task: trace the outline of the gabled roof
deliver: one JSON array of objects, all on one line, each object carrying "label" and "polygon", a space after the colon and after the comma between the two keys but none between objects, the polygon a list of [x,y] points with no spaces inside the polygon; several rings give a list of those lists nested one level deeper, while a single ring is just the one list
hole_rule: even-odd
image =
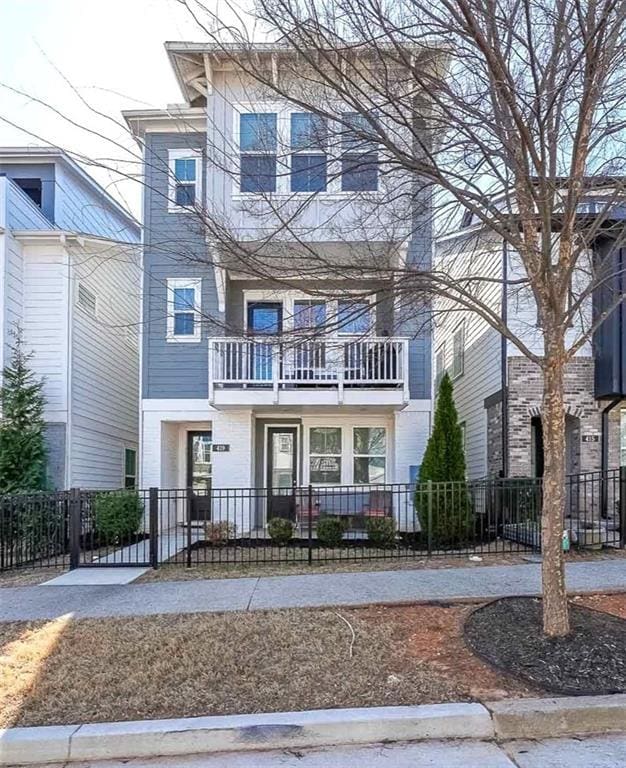
[{"label": "gabled roof", "polygon": [[126,219],[129,224],[137,230],[141,230],[141,225],[127,209],[114,198],[63,149],[51,146],[29,146],[25,147],[0,147],[0,161],[20,163],[21,162],[30,162],[34,160],[49,161],[63,164],[76,175],[109,206]]}]

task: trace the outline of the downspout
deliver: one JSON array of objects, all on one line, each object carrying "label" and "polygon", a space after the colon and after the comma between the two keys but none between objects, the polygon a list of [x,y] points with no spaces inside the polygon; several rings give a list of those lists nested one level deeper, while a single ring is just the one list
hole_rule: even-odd
[{"label": "downspout", "polygon": [[[508,393],[507,389],[508,385],[508,360],[507,356],[508,346],[508,342],[505,335],[501,334],[501,411],[502,433],[501,435],[502,467],[501,471],[503,479],[507,477],[509,472],[508,409]],[[503,324],[506,326],[508,319],[508,251],[507,242],[503,239],[502,254],[502,299],[501,316]]]}]

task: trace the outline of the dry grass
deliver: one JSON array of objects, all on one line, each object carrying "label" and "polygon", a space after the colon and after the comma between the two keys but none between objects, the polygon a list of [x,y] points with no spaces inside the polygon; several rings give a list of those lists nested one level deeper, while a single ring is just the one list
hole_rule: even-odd
[{"label": "dry grass", "polygon": [[8,571],[0,573],[0,588],[6,587],[29,586],[38,585],[58,576],[65,572],[65,568],[46,567],[38,568],[24,568],[12,571]]},{"label": "dry grass", "polygon": [[[292,610],[261,613],[205,614],[108,619],[72,620],[66,617],[51,621],[0,623],[0,726],[90,722],[339,707],[416,704],[458,700],[487,700],[542,694],[490,667],[473,655],[463,641],[462,625],[472,608],[471,604],[324,610]],[[626,595],[582,597],[584,604],[619,615],[626,615]],[[351,633],[344,619],[354,628],[356,640],[350,657]]]},{"label": "dry grass", "polygon": [[[483,667],[463,646],[459,628],[468,606],[442,607],[417,606],[413,608],[343,610],[339,612],[353,627],[357,639],[350,659],[351,630],[334,610],[297,610],[242,614],[178,616],[0,624],[1,663],[0,682],[0,725],[28,725],[172,717],[336,707],[416,704],[475,698],[477,677],[492,697],[513,691],[520,696],[526,691],[518,686],[512,689]],[[459,658],[470,664],[469,674]]]},{"label": "dry grass", "polygon": [[[528,552],[489,554],[482,555],[480,561],[470,560],[468,555],[442,556],[415,558],[409,557],[401,558],[388,556],[377,559],[356,561],[336,560],[325,563],[317,562],[310,566],[302,562],[248,563],[194,563],[191,568],[186,567],[184,553],[156,570],[151,570],[139,578],[136,582],[167,581],[182,581],[200,579],[259,577],[285,575],[404,570],[439,569],[521,564],[536,560],[538,556]],[[598,551],[572,551],[566,557],[567,562],[576,562],[622,558],[626,557],[626,550],[607,550]],[[202,558],[201,551],[193,556]]]}]

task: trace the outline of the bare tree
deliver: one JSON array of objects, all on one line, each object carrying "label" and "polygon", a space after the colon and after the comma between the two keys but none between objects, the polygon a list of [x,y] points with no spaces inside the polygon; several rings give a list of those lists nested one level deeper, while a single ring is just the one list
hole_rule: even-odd
[{"label": "bare tree", "polygon": [[[232,4],[229,15],[238,24],[226,27],[212,8],[198,0],[171,0],[188,8],[206,41],[180,55],[189,102],[202,107],[217,88],[222,102],[234,108],[243,94],[210,79],[215,62],[228,60],[251,100],[287,101],[318,117],[323,136],[308,136],[305,148],[313,156],[323,140],[325,187],[340,179],[344,162],[366,176],[375,165],[380,182],[377,194],[358,193],[325,208],[325,236],[343,248],[321,248],[306,212],[319,198],[317,190],[279,195],[274,188],[259,188],[249,201],[240,201],[237,217],[256,224],[254,237],[244,236],[230,210],[216,203],[209,191],[196,205],[192,225],[211,245],[201,254],[178,235],[150,243],[165,254],[267,281],[278,288],[306,286],[310,295],[329,295],[350,280],[364,297],[393,302],[416,335],[430,323],[432,299],[441,312],[474,311],[542,369],[544,383],[543,410],[545,461],[542,523],[544,631],[554,637],[569,632],[561,537],[565,499],[565,463],[564,368],[622,297],[616,294],[598,317],[587,311],[595,291],[611,284],[616,272],[611,255],[589,259],[590,247],[597,235],[611,226],[615,200],[623,194],[625,119],[623,100],[626,3],[622,0],[399,0],[393,3],[365,0],[258,0],[251,17]],[[503,286],[536,303],[543,354],[532,350],[517,326],[506,321],[500,304],[487,299],[488,288],[502,279],[483,269],[479,252],[461,266],[443,257],[436,265],[410,257],[411,243],[457,221],[465,211],[519,255],[520,271]],[[238,182],[239,170],[231,161],[240,152],[236,138],[209,114],[206,152],[210,166]],[[293,148],[274,144],[278,178],[291,172],[281,161]],[[238,333],[221,317],[206,317],[206,322]],[[163,169],[159,160],[146,150],[145,164]],[[258,43],[258,24],[274,42]],[[368,236],[374,227],[379,234],[374,244]],[[150,192],[168,196],[161,187]]]},{"label": "bare tree", "polygon": [[[468,212],[518,253],[522,269],[515,282],[536,303],[543,354],[530,351],[522,335],[504,321],[499,309],[483,299],[485,285],[495,278],[470,269],[461,274],[444,261],[432,270],[390,261],[377,274],[386,276],[402,294],[407,312],[426,296],[448,299],[449,310],[469,309],[481,315],[542,369],[545,460],[542,522],[544,631],[552,637],[567,634],[569,625],[561,543],[565,494],[565,440],[564,373],[566,365],[612,309],[590,319],[587,309],[595,290],[615,277],[611,259],[589,260],[588,253],[595,236],[610,224],[615,199],[623,190],[625,3],[621,0],[404,0],[391,3],[367,0],[258,0],[254,13],[278,43],[259,46],[252,40],[246,24],[225,28],[207,5],[196,0],[178,0],[188,7],[214,48],[234,60],[260,92],[287,100],[331,123],[338,146],[346,130],[357,136],[363,147],[380,147],[379,169],[387,180],[386,191],[367,210],[368,221],[373,215],[398,237],[409,220],[405,242],[424,224],[415,210],[432,193],[439,225],[445,227],[455,207]],[[276,216],[263,241],[255,243],[258,267],[267,274],[264,245],[286,235],[308,249],[307,269],[350,278],[351,268],[324,260],[303,235],[294,201],[279,203],[267,195]],[[249,269],[254,259],[225,230],[218,239],[238,249]],[[574,339],[567,335],[575,318],[585,319]],[[274,263],[271,273],[286,280],[284,265]],[[368,163],[367,152],[362,149],[361,163]]]}]

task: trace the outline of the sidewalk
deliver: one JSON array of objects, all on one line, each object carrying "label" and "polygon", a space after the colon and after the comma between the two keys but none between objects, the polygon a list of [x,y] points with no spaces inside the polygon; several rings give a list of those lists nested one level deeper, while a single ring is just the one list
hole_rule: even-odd
[{"label": "sidewalk", "polygon": [[[50,619],[70,613],[77,617],[93,617],[257,610],[300,607],[355,606],[374,603],[385,604],[463,599],[491,599],[503,596],[540,594],[540,567],[537,563],[521,565],[403,571],[298,575],[254,578],[203,580],[120,585],[64,586],[27,586],[0,589],[0,621]],[[568,564],[566,573],[568,592],[585,593],[603,591],[626,591],[626,559]]]}]

